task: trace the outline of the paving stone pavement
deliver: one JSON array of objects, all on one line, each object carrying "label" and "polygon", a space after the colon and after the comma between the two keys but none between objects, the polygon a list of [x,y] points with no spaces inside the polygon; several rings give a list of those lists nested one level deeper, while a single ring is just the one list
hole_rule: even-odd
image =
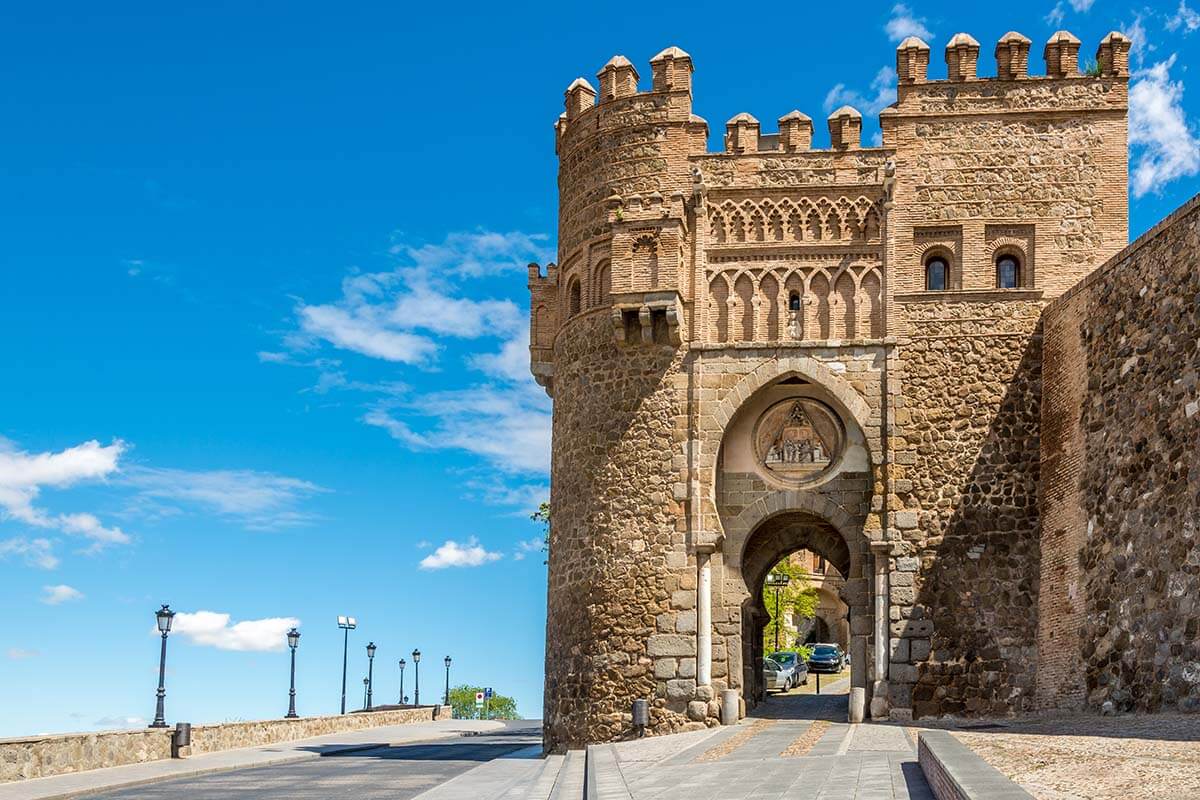
[{"label": "paving stone pavement", "polygon": [[[606,770],[619,770],[625,793],[600,791],[601,800],[620,797],[636,800],[666,800],[671,797],[692,800],[930,800],[934,798],[919,768],[913,743],[902,727],[876,724],[852,725],[845,723],[845,693],[815,697],[772,697],[751,717],[732,727],[611,745],[603,760]],[[819,738],[806,753],[785,757],[781,754],[819,720],[837,720],[825,727]]]}]

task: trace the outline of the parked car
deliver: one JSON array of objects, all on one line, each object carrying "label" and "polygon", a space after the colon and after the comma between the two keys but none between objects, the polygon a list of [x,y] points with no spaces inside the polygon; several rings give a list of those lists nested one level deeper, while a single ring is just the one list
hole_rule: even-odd
[{"label": "parked car", "polygon": [[769,655],[769,658],[779,664],[786,669],[792,669],[790,688],[800,685],[805,685],[808,681],[808,665],[796,652],[780,651]]},{"label": "parked car", "polygon": [[810,672],[840,673],[845,668],[846,658],[839,645],[827,643],[816,643],[811,646],[811,653],[806,663]]},{"label": "parked car", "polygon": [[789,686],[790,676],[790,671],[785,670],[783,666],[769,658],[764,658],[763,663],[763,671],[764,687],[767,692],[774,691],[786,691]]}]

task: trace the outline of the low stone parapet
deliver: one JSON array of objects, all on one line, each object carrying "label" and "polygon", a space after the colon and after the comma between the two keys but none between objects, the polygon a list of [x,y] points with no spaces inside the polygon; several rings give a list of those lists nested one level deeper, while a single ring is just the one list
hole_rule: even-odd
[{"label": "low stone parapet", "polygon": [[[145,729],[62,734],[0,739],[0,783],[171,758],[173,728]],[[350,714],[197,725],[192,726],[190,755],[297,740],[327,734],[386,726],[424,722],[451,718],[450,706],[424,706]]]},{"label": "low stone parapet", "polygon": [[1032,796],[982,759],[949,732],[936,730],[926,730],[918,735],[918,762],[936,800],[1033,800]]}]

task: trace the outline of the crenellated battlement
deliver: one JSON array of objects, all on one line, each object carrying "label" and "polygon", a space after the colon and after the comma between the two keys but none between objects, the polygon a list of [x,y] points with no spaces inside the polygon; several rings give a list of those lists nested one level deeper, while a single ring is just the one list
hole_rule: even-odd
[{"label": "crenellated battlement", "polygon": [[[930,77],[930,45],[911,36],[896,47],[897,101],[879,114],[879,138],[864,143],[862,113],[846,105],[827,115],[828,146],[814,147],[814,119],[797,109],[782,115],[771,133],[751,113],[737,113],[725,122],[722,149],[709,150],[709,125],[692,111],[694,59],[680,47],[668,47],[650,59],[650,86],[643,91],[639,69],[625,55],[614,55],[591,80],[579,76],[567,86],[555,136],[559,160],[559,267],[529,278],[536,309],[531,342],[538,379],[549,385],[558,334],[591,309],[610,309],[619,345],[879,337],[889,332],[888,310],[928,289],[924,261],[938,253],[948,264],[946,277],[935,284],[956,291],[992,291],[997,254],[1009,253],[1022,264],[1019,288],[1031,297],[1070,285],[1125,231],[1123,171],[1130,39],[1113,31],[1099,43],[1094,64],[1080,64],[1080,40],[1065,30],[1054,33],[1043,45],[1044,74],[1031,75],[1031,38],[1010,30],[995,42],[996,75],[980,75],[980,42],[968,33],[957,33],[944,44],[945,78]],[[670,320],[666,335],[653,334],[660,311]]]}]

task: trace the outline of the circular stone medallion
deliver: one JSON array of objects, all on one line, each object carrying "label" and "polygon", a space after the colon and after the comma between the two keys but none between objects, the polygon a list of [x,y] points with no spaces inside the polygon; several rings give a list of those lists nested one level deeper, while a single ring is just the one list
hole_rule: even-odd
[{"label": "circular stone medallion", "polygon": [[759,418],[754,431],[754,450],[759,467],[772,478],[794,485],[804,484],[814,481],[834,465],[841,454],[844,442],[843,428],[839,418],[828,406],[810,398],[788,398],[775,404]]}]

